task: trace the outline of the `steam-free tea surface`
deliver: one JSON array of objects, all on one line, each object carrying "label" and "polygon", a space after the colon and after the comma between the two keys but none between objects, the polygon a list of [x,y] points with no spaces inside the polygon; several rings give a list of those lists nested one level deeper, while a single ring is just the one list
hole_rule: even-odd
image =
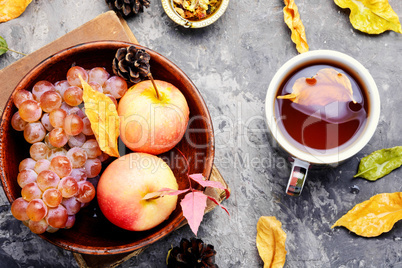
[{"label": "steam-free tea surface", "polygon": [[[333,150],[340,147],[346,147],[356,139],[360,131],[366,123],[369,107],[365,91],[360,86],[354,78],[342,69],[334,66],[323,64],[311,65],[296,71],[286,80],[278,91],[275,106],[276,119],[281,130],[287,138],[298,148],[305,151],[318,150],[322,151]],[[350,82],[351,93],[349,98],[345,99],[344,86],[336,82],[336,78],[343,78],[343,81]],[[297,91],[297,98],[289,99],[280,99],[281,97],[295,92],[296,88],[300,88],[300,84],[304,85],[303,91]],[[329,76],[328,79],[320,79],[325,75]],[[329,77],[335,74],[337,77]]]}]

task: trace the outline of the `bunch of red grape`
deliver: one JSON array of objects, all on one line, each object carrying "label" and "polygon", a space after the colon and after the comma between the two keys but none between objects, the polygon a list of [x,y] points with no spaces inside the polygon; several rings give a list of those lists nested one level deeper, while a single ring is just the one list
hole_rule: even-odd
[{"label": "bunch of red grape", "polygon": [[79,75],[94,89],[101,92],[110,97],[117,107],[117,99],[121,98],[127,90],[127,82],[118,76],[111,76],[102,66],[87,70],[76,65],[68,70],[66,80],[59,81],[54,84],[48,81],[39,81],[33,86],[32,91],[22,89],[16,92],[13,97],[14,103],[18,110],[13,116],[11,122],[13,128],[18,131],[23,131],[25,140],[31,144],[30,151],[30,157],[23,160],[19,165],[18,183],[21,188],[21,197],[15,200],[11,207],[11,212],[15,218],[24,222],[33,233],[55,232],[60,228],[71,228],[75,222],[75,214],[95,197],[95,187],[86,179],[97,177],[101,171],[102,164],[109,156],[101,151],[95,137],[89,120],[86,116],[83,101],[83,92]]}]

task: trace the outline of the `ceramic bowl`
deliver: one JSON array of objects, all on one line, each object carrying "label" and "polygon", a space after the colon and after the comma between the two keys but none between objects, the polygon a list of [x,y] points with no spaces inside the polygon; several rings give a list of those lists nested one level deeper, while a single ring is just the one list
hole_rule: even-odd
[{"label": "ceramic bowl", "polygon": [[212,24],[220,18],[225,12],[229,4],[229,0],[221,0],[221,4],[213,14],[204,19],[195,21],[185,19],[176,12],[174,8],[173,0],[161,0],[164,9],[169,18],[173,20],[176,23],[186,28],[200,28],[208,26]]},{"label": "ceramic bowl", "polygon": [[[190,108],[190,120],[186,134],[179,144],[172,150],[162,155],[172,169],[177,179],[180,189],[188,188],[188,180],[186,176],[186,164],[178,149],[188,158],[190,173],[203,173],[207,179],[211,175],[214,155],[214,138],[211,119],[208,110],[202,97],[195,86],[185,73],[169,60],[156,52],[144,47],[135,45],[144,49],[151,55],[151,71],[154,78],[167,81],[179,88],[185,96]],[[107,255],[134,251],[150,244],[165,236],[180,226],[184,219],[179,203],[174,211],[167,220],[151,230],[140,232],[130,232],[115,226],[104,217],[99,209],[95,198],[88,207],[83,208],[76,216],[76,222],[72,229],[61,229],[54,233],[45,233],[39,236],[53,244],[68,250],[85,254]],[[40,80],[47,80],[53,83],[65,79],[68,69],[74,64],[88,69],[99,66],[103,66],[112,74],[111,65],[114,55],[118,48],[134,44],[111,41],[102,41],[81,44],[62,51],[46,59],[27,73],[17,86],[13,92],[22,89],[31,90],[33,85]],[[17,183],[17,179],[19,162],[29,156],[30,145],[24,140],[23,133],[15,131],[11,126],[11,117],[17,110],[13,103],[13,93],[6,105],[2,117],[0,139],[0,170],[2,186],[10,203],[21,196],[21,189]]]}]

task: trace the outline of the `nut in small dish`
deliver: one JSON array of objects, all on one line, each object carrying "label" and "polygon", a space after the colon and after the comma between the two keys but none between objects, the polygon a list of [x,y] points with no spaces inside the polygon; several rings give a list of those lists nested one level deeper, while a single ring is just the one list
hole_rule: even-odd
[{"label": "nut in small dish", "polygon": [[162,5],[168,17],[178,24],[186,28],[201,28],[210,25],[220,18],[226,10],[230,0],[162,0]]}]

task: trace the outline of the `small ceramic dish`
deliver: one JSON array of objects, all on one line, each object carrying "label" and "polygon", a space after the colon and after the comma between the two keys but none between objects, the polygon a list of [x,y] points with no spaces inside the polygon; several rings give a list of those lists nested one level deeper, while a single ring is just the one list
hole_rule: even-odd
[{"label": "small ceramic dish", "polygon": [[[1,182],[5,193],[10,203],[21,196],[21,189],[17,182],[18,169],[20,161],[28,157],[30,145],[25,140],[22,132],[15,131],[11,126],[11,117],[17,110],[13,102],[13,96],[16,91],[22,89],[30,90],[37,81],[46,80],[54,83],[65,78],[68,69],[74,64],[89,69],[95,67],[105,67],[109,73],[112,73],[112,61],[117,49],[134,44],[112,41],[100,41],[81,44],[62,51],[44,60],[25,75],[19,83],[5,106],[1,121],[0,144],[0,168]],[[167,153],[160,155],[169,165],[174,173],[179,185],[179,189],[188,188],[187,167],[183,158],[178,149],[185,155],[189,162],[190,173],[203,173],[207,179],[211,175],[214,155],[214,139],[211,119],[207,108],[203,99],[195,86],[185,73],[169,60],[156,52],[136,44],[137,47],[145,49],[151,56],[150,66],[154,78],[170,82],[181,90],[185,97],[190,108],[190,118],[189,125],[184,137],[177,146]],[[45,233],[38,236],[56,245],[65,249],[85,254],[104,255],[130,252],[151,244],[170,233],[180,226],[185,219],[178,201],[176,208],[167,220],[150,230],[141,232],[132,232],[121,229],[115,226],[106,219],[100,211],[95,197],[88,207],[83,208],[78,214],[74,226],[70,229],[61,229],[54,233]],[[184,196],[178,196],[180,200]]]},{"label": "small ceramic dish", "polygon": [[229,0],[221,0],[221,2],[219,6],[214,12],[214,13],[208,16],[204,19],[198,20],[189,20],[184,18],[175,10],[173,0],[161,0],[163,8],[170,19],[171,19],[178,24],[186,28],[200,28],[208,26],[212,24],[216,21],[223,15],[227,8],[229,4]]}]

